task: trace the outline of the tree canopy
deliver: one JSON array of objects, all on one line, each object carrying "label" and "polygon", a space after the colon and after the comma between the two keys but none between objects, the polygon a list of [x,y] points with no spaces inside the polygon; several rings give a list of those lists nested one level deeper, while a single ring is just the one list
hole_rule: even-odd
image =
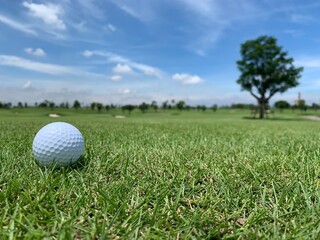
[{"label": "tree canopy", "polygon": [[280,100],[274,103],[274,105],[275,107],[281,109],[281,110],[284,109],[290,108],[290,104],[286,101],[282,100]]},{"label": "tree canopy", "polygon": [[252,96],[257,99],[260,109],[260,118],[264,118],[264,112],[269,101],[276,93],[282,93],[286,91],[290,88],[296,87],[299,84],[297,80],[301,77],[302,67],[296,67],[293,65],[294,59],[287,56],[287,52],[282,50],[282,47],[277,45],[277,39],[270,36],[261,36],[256,39],[247,41],[241,45],[241,53],[242,59],[236,62],[241,73],[237,83],[241,85],[242,90],[249,91]]}]

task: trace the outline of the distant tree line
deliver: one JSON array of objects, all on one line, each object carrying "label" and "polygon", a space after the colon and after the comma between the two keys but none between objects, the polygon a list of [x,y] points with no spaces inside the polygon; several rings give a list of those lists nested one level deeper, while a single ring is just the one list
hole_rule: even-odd
[{"label": "distant tree line", "polygon": [[[281,112],[282,112],[286,109],[290,109],[294,111],[297,110],[303,111],[312,110],[317,111],[320,109],[320,105],[316,103],[312,103],[311,105],[306,104],[306,101],[303,99],[302,99],[295,101],[295,103],[294,104],[290,104],[288,101],[282,100],[276,101],[273,106],[267,105],[266,104],[266,109],[273,109],[271,108],[277,109]],[[222,106],[219,108],[223,108],[242,109],[248,109],[253,110],[251,109],[256,109],[259,107],[258,105],[241,103],[235,103],[228,106]]]},{"label": "distant tree line", "polygon": [[306,101],[303,99],[299,99],[301,100],[297,100],[294,104],[290,105],[287,101],[282,100],[275,102],[274,107],[278,109],[282,112],[285,109],[290,109],[294,111],[296,110],[300,110],[300,111],[304,112],[308,110],[318,111],[320,109],[320,105],[316,103],[312,103],[311,105],[306,104]]},{"label": "distant tree line", "polygon": [[[208,110],[215,112],[219,109],[246,109],[251,110],[257,108],[258,106],[253,104],[241,103],[231,103],[233,104],[218,107],[218,105],[214,104],[209,107],[205,105],[198,105],[192,106],[188,105],[185,101],[181,100],[177,101],[173,100],[169,101],[169,100],[163,102],[159,104],[155,101],[150,102],[152,103],[143,102],[137,105],[131,104],[120,105],[110,104],[105,105],[99,102],[93,102],[89,105],[82,104],[77,100],[74,101],[73,104],[69,104],[69,102],[63,102],[57,105],[54,101],[44,100],[31,106],[26,103],[18,102],[15,106],[10,102],[0,102],[0,108],[4,109],[17,108],[27,108],[31,107],[40,108],[57,109],[55,108],[68,109],[78,109],[83,108],[90,109],[93,111],[101,112],[103,110],[110,111],[115,109],[119,109],[125,112],[131,113],[135,109],[139,110],[143,113],[150,112],[157,112],[159,109],[164,110],[172,110],[185,111],[194,110],[204,112]],[[286,109],[305,111],[310,110],[318,111],[320,109],[320,105],[316,103],[312,103],[311,105],[307,105],[305,100],[301,99],[292,104],[284,100],[280,100],[274,103],[273,107],[268,105],[267,108],[269,109],[273,108],[277,109],[281,112]]]},{"label": "distant tree line", "polygon": [[105,105],[99,102],[93,102],[89,105],[83,105],[77,100],[74,101],[73,104],[69,104],[69,102],[64,102],[57,104],[53,101],[45,100],[41,102],[35,102],[33,106],[31,106],[26,103],[18,102],[15,106],[11,103],[4,103],[0,102],[0,108],[27,108],[29,107],[40,108],[57,109],[55,108],[67,109],[74,108],[72,109],[89,108],[93,111],[101,112],[103,109],[109,111],[115,109],[121,109],[122,111],[126,111],[130,112],[136,109],[140,110],[143,113],[148,112],[156,112],[160,109],[167,110],[173,110],[173,109],[181,111],[184,110],[190,110],[205,111],[210,109],[214,112],[218,110],[218,105],[214,104],[210,107],[203,105],[189,106],[185,101],[181,100],[178,101],[172,100],[171,101],[167,100],[163,102],[159,105],[155,100],[150,103],[143,102],[137,105],[131,104],[121,105],[109,104]]},{"label": "distant tree line", "polygon": [[8,109],[12,107],[12,103],[9,102],[9,103],[4,102],[0,102],[0,108],[3,108]]}]

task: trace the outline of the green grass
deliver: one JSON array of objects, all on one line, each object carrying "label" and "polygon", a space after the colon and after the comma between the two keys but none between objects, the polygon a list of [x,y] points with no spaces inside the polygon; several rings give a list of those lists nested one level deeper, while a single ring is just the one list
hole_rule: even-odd
[{"label": "green grass", "polygon": [[[297,113],[276,114],[276,119],[262,121],[242,118],[250,114],[246,111],[221,111],[216,113],[178,112],[163,112],[143,114],[135,112],[123,119],[117,119],[112,116],[123,113],[97,114],[90,112],[65,111],[60,119],[48,119],[46,110],[1,110],[0,118],[0,239],[144,239],[282,239],[320,239],[320,160],[319,139],[320,122],[301,120]],[[81,165],[71,169],[43,169],[34,162],[31,146],[36,132],[45,124],[52,121],[66,121],[78,127],[85,139],[85,155]]]}]

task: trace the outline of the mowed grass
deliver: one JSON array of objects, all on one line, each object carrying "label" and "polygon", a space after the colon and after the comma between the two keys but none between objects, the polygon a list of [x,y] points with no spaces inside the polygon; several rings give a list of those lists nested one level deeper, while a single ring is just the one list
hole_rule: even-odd
[{"label": "mowed grass", "polygon": [[[278,114],[275,120],[252,120],[242,118],[250,113],[239,111],[221,111],[216,113],[178,112],[132,114],[123,119],[117,119],[108,114],[66,112],[60,119],[50,119],[42,112],[22,111],[17,113],[13,111],[0,111],[0,239],[162,239],[277,239],[281,238],[296,239],[319,239],[320,235],[320,126],[320,122],[301,120],[296,114],[288,113],[284,115]],[[85,141],[85,155],[80,164],[74,168],[54,170],[41,168],[35,163],[32,153],[32,141],[37,131],[48,122],[65,121],[76,126],[83,134]]]}]

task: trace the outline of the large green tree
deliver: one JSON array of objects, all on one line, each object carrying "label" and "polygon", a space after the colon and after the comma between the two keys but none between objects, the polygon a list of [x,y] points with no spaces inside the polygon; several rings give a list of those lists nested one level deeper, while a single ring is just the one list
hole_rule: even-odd
[{"label": "large green tree", "polygon": [[282,93],[298,85],[298,80],[303,69],[302,67],[296,67],[293,65],[294,59],[287,56],[287,52],[282,50],[282,47],[277,45],[277,39],[270,36],[261,36],[254,40],[248,40],[241,45],[241,53],[242,59],[236,62],[241,73],[237,83],[241,85],[242,90],[249,91],[252,96],[257,100],[259,106],[260,118],[263,118],[270,99],[277,93]]}]

